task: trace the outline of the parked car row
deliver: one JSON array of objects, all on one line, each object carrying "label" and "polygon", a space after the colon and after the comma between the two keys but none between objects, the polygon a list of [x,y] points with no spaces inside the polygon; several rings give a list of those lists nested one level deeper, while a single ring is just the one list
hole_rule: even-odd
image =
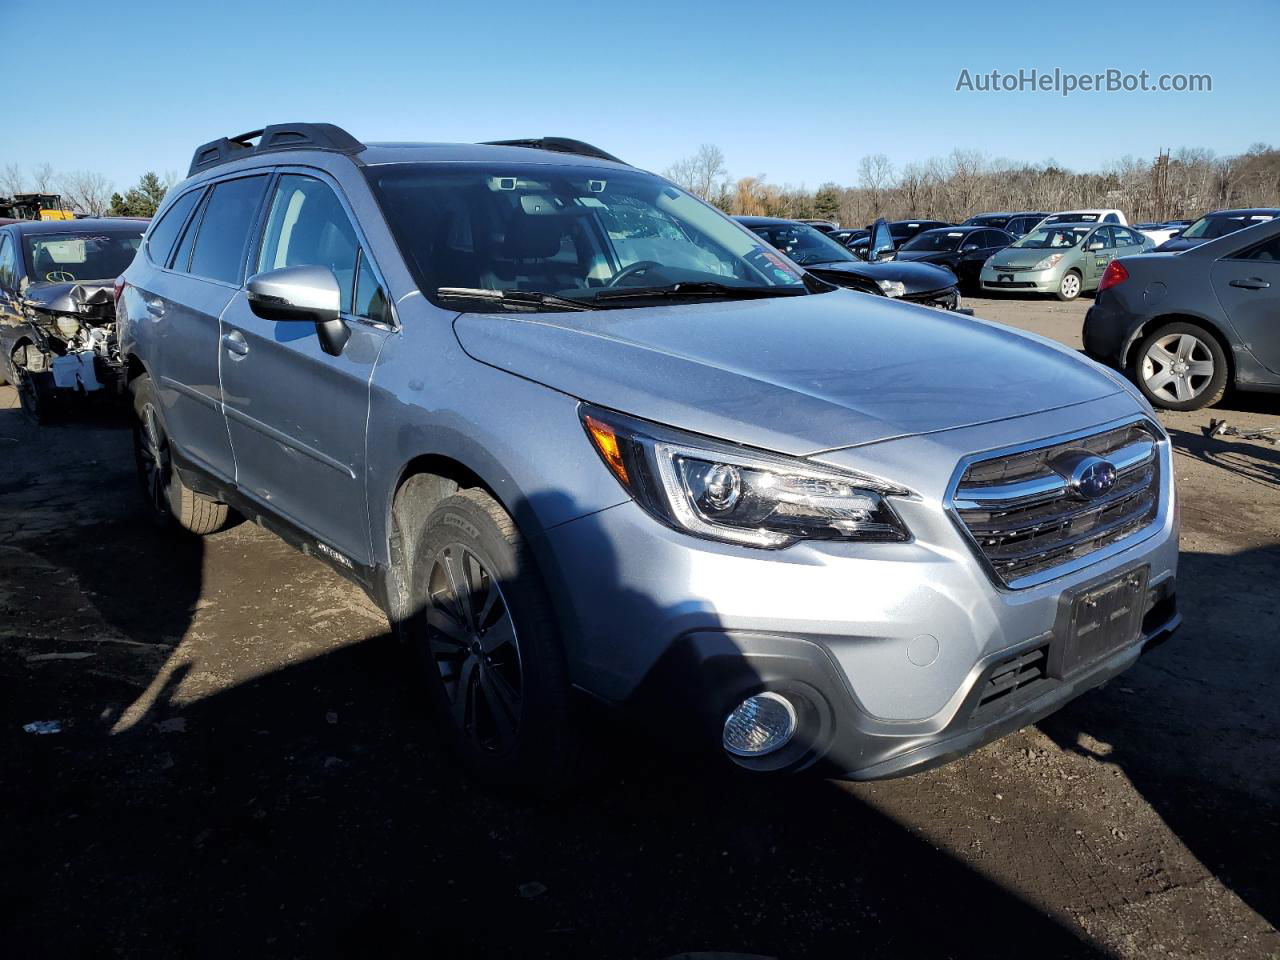
[{"label": "parked car row", "polygon": [[[582,744],[577,697],[638,716],[662,749],[703,748],[756,773],[813,769],[859,780],[901,775],[943,763],[1043,716],[1126,669],[1179,626],[1172,445],[1136,386],[1073,351],[998,325],[909,303],[907,276],[933,272],[946,291],[955,276],[940,264],[891,259],[892,227],[874,224],[865,261],[811,226],[775,221],[735,222],[675,186],[584,143],[555,138],[477,144],[367,145],[329,124],[286,124],[200,146],[115,285],[119,362],[132,403],[138,476],[149,514],[172,529],[207,535],[243,516],[257,520],[363,587],[384,610],[409,652],[441,728],[470,770],[490,782],[558,782]],[[41,283],[80,281],[89,246],[58,247]],[[958,239],[995,246],[994,228],[974,224]]]}]

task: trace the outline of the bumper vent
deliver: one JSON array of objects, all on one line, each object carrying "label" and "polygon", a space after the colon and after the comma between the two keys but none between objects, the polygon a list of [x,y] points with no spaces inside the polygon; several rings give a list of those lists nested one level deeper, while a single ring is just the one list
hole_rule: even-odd
[{"label": "bumper vent", "polygon": [[983,686],[978,702],[970,718],[971,723],[985,722],[1025,702],[1036,693],[1042,681],[1048,681],[1048,657],[1049,645],[1045,644],[1001,662],[994,667]]},{"label": "bumper vent", "polygon": [[[965,470],[952,496],[951,506],[1000,581],[1012,588],[1027,587],[1059,575],[1057,569],[1144,531],[1158,520],[1161,483],[1157,433],[1146,421],[1139,421],[1099,433],[972,462]],[[1114,484],[1091,487],[1081,472],[1097,457],[1114,467]]]}]

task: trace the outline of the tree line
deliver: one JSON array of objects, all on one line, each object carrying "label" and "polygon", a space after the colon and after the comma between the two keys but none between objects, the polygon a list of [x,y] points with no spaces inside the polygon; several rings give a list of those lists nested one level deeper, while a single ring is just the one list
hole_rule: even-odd
[{"label": "tree line", "polygon": [[177,180],[172,172],[162,176],[152,171],[145,172],[136,184],[118,193],[109,179],[97,172],[85,170],[59,173],[48,163],[42,163],[24,171],[19,165],[10,163],[0,173],[0,196],[10,197],[20,193],[58,194],[72,211],[87,216],[153,216],[168,190]]},{"label": "tree line", "polygon": [[1149,160],[1127,157],[1110,164],[1100,172],[1073,172],[1051,161],[1036,165],[989,158],[979,151],[955,149],[947,155],[897,167],[883,154],[864,155],[854,169],[855,185],[826,182],[813,189],[771,183],[764,174],[734,178],[729,175],[726,158],[720,147],[708,143],[664,170],[664,176],[731,215],[834,219],[845,226],[862,226],[881,216],[891,220],[917,217],[957,222],[982,211],[1054,211],[1075,208],[1119,208],[1132,223],[1198,216],[1215,208],[1280,207],[1280,151],[1260,142],[1239,155],[1217,156],[1211,150],[1183,148]]},{"label": "tree line", "polygon": [[[1072,208],[1113,207],[1123,210],[1131,222],[1197,217],[1212,208],[1280,207],[1280,150],[1259,142],[1239,155],[1219,156],[1206,149],[1181,148],[1149,161],[1127,156],[1098,172],[1074,172],[1049,161],[1038,165],[991,159],[978,151],[955,149],[945,156],[907,164],[898,169],[883,153],[864,155],[853,170],[854,186],[827,182],[814,189],[770,182],[765,174],[731,178],[723,150],[709,143],[664,170],[664,176],[730,214],[829,219],[859,227],[882,215],[890,220],[917,217],[958,222],[977,212],[1007,210],[1055,211]],[[0,196],[18,193],[57,193],[78,213],[93,216],[152,216],[176,177],[148,172],[121,194],[105,176],[88,170],[59,174],[45,162],[25,171],[11,163],[0,172]]]}]

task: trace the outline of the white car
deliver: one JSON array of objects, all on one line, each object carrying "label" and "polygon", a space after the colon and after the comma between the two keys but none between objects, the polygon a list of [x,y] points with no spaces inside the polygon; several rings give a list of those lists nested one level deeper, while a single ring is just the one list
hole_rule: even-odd
[{"label": "white car", "polygon": [[1133,225],[1133,229],[1141,233],[1157,246],[1161,245],[1180,233],[1183,228],[1165,223],[1142,223]]},{"label": "white car", "polygon": [[1057,224],[1076,223],[1101,224],[1107,223],[1127,226],[1128,222],[1124,214],[1119,209],[1081,209],[1053,213],[1041,220],[1033,229]]}]

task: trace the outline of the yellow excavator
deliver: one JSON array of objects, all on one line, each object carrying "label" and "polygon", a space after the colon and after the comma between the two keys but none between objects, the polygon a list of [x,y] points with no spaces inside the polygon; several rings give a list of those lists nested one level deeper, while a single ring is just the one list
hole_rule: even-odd
[{"label": "yellow excavator", "polygon": [[31,220],[62,221],[75,219],[74,214],[58,194],[47,194],[31,193],[29,194],[16,194],[11,198],[0,197],[0,218]]}]

